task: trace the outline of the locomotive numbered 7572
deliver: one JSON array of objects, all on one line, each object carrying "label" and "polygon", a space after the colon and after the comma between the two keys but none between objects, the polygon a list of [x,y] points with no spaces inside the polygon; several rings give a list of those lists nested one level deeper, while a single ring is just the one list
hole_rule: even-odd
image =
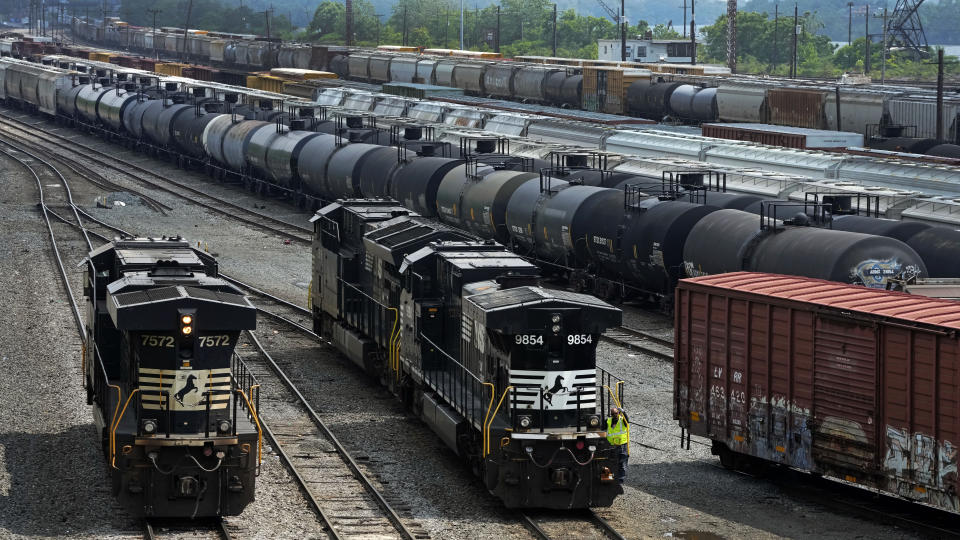
[{"label": "locomotive numbered 7572", "polygon": [[85,384],[111,477],[113,495],[134,517],[195,517],[239,514],[254,498],[255,476],[258,471],[262,440],[255,407],[258,389],[254,379],[239,369],[233,350],[241,331],[255,328],[256,310],[240,292],[217,275],[217,264],[210,256],[194,250],[181,238],[158,239],[122,238],[102,246],[89,254],[84,282],[86,302]]},{"label": "locomotive numbered 7572", "polygon": [[482,479],[488,489],[510,507],[572,508],[610,505],[623,488],[612,477],[617,465],[617,450],[606,440],[604,411],[622,400],[622,383],[596,366],[596,345],[603,330],[621,323],[622,311],[593,297],[537,287],[537,268],[493,241],[477,241],[466,233],[413,214],[393,200],[342,200],[324,207],[315,217],[314,267],[311,305],[317,332],[329,337],[338,349],[365,370],[377,376],[432,428]]}]

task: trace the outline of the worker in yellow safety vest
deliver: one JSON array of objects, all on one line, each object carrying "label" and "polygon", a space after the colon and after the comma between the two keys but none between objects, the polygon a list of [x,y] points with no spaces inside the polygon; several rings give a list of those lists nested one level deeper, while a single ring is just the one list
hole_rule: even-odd
[{"label": "worker in yellow safety vest", "polygon": [[619,460],[617,472],[615,478],[618,483],[624,483],[626,478],[629,455],[629,420],[625,412],[619,407],[613,406],[610,410],[610,415],[606,421],[606,427],[607,439],[611,444],[618,448],[618,454]]}]

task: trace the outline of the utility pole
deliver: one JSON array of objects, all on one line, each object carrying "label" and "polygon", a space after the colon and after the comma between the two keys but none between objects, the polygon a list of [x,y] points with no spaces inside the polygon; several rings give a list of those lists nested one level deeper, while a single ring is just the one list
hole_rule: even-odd
[{"label": "utility pole", "polygon": [[690,29],[691,51],[691,65],[696,65],[696,36],[695,13],[695,0],[691,0],[691,10]]},{"label": "utility pole", "polygon": [[495,52],[500,54],[500,46],[501,24],[500,11],[500,7],[498,4],[496,15],[496,23],[495,46]]},{"label": "utility pole", "polygon": [[937,54],[938,58],[937,93],[936,100],[937,98],[936,109],[937,114],[936,125],[936,139],[938,143],[943,142],[944,138],[943,106],[944,84],[944,49],[940,47]]},{"label": "utility pole", "polygon": [[272,3],[270,8],[264,10],[265,20],[265,25],[268,48],[267,61],[266,59],[265,65],[268,69],[272,67],[272,45],[271,36],[270,19],[270,15],[273,10]]},{"label": "utility pole", "polygon": [[[353,9],[352,0],[345,0],[345,45],[349,46],[353,45]],[[404,20],[406,17],[406,6],[404,6]],[[404,36],[404,45],[406,45],[405,38]]]},{"label": "utility pole", "polygon": [[148,9],[147,12],[151,14],[153,18],[153,49],[155,58],[159,61],[159,58],[156,46],[157,20],[157,15],[162,12],[162,10],[156,9]]},{"label": "utility pole", "polygon": [[101,34],[101,38],[105,38],[106,23],[107,13],[107,5],[106,0],[102,0],[102,11]]},{"label": "utility pole", "polygon": [[179,51],[179,58],[182,63],[184,53],[186,49],[188,32],[189,30],[190,18],[192,11],[193,0],[189,0],[188,5],[183,35],[183,49]]},{"label": "utility pole", "polygon": [[865,57],[864,64],[865,74],[869,74],[871,70],[871,40],[869,32],[869,3],[865,7],[864,15],[865,21]]},{"label": "utility pole", "polygon": [[553,41],[552,54],[555,58],[557,55],[557,5],[555,2],[553,5]]},{"label": "utility pole", "polygon": [[380,44],[380,40],[381,24],[382,20],[381,19],[383,15],[384,14],[375,13],[375,16],[377,20],[377,28],[376,43],[378,47]]},{"label": "utility pole", "polygon": [[448,36],[449,26],[449,10],[445,6],[444,11],[445,16],[444,33],[443,48],[449,48]]},{"label": "utility pole", "polygon": [[795,2],[794,27],[792,45],[791,74],[791,78],[795,78],[797,75],[797,50],[799,30],[798,17],[798,6]]},{"label": "utility pole", "polygon": [[464,5],[463,0],[460,0],[460,50],[464,50]]},{"label": "utility pole", "polygon": [[727,64],[732,73],[736,73],[736,63],[737,31],[736,27],[737,17],[737,0],[727,0]]},{"label": "utility pole", "polygon": [[852,46],[852,12],[853,2],[848,2],[848,11],[849,9],[848,16],[848,46]]},{"label": "utility pole", "polygon": [[779,27],[778,4],[775,4],[775,30],[774,34],[773,55],[773,65],[772,72],[776,73],[775,72],[777,67],[779,56],[778,38],[779,34]]},{"label": "utility pole", "polygon": [[683,13],[683,24],[682,31],[684,40],[687,36],[687,5],[686,0],[684,0],[682,7]]},{"label": "utility pole", "polygon": [[407,46],[407,8],[406,3],[403,7],[402,35],[402,45]]},{"label": "utility pole", "polygon": [[887,17],[888,15],[887,8],[884,8],[882,18],[883,22],[882,43],[882,47],[881,51],[882,55],[881,74],[881,85],[885,85],[885,73],[887,54]]},{"label": "utility pole", "polygon": [[621,61],[627,61],[626,46],[626,27],[625,4],[625,0],[621,0],[620,14],[621,40]]}]

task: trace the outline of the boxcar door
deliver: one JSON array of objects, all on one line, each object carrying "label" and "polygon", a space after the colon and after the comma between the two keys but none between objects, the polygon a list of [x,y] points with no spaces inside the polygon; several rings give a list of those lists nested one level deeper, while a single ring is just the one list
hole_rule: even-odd
[{"label": "boxcar door", "polygon": [[877,328],[872,325],[817,316],[815,332],[814,385],[813,399],[814,409],[813,451],[816,468],[843,478],[850,475],[857,477],[857,471],[872,470],[876,464],[876,436],[877,408],[876,397],[877,375]]}]

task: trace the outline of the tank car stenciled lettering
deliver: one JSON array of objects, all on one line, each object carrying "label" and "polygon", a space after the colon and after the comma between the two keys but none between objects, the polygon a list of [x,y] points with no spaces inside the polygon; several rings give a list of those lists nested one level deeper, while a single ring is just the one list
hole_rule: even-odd
[{"label": "tank car stenciled lettering", "polygon": [[375,375],[404,400],[483,480],[486,487],[509,507],[571,508],[610,505],[622,489],[612,478],[618,456],[603,432],[606,407],[622,400],[622,384],[596,366],[595,347],[604,329],[621,324],[621,311],[590,296],[538,288],[536,267],[492,241],[476,241],[466,233],[413,214],[392,200],[347,200],[328,205],[315,216],[314,270],[312,296],[315,327],[360,367]]},{"label": "tank car stenciled lettering", "polygon": [[242,330],[254,329],[256,310],[231,284],[217,277],[217,262],[180,239],[156,239],[122,238],[96,249],[87,259],[84,294],[87,298],[87,331],[85,380],[112,480],[113,494],[133,516],[182,517],[236,515],[253,500],[262,440],[254,408],[256,384],[252,377],[236,377],[234,348]]}]

